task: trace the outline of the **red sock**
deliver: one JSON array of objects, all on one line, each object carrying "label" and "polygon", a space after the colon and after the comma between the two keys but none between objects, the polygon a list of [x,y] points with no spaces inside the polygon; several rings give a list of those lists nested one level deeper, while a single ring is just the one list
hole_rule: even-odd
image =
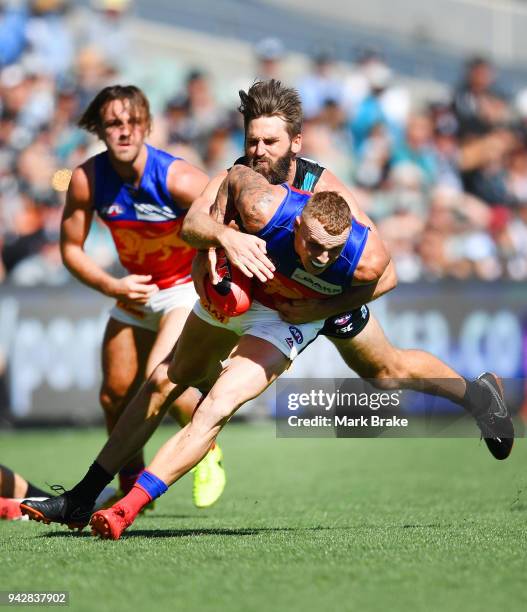
[{"label": "red sock", "polygon": [[125,509],[127,517],[133,520],[141,510],[145,506],[152,501],[152,497],[148,493],[141,485],[135,484],[127,495],[124,497],[116,504]]}]

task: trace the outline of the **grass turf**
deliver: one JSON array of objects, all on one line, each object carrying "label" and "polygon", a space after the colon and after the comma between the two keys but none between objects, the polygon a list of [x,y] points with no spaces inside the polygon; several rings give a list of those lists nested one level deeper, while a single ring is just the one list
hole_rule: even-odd
[{"label": "grass turf", "polygon": [[[229,424],[221,436],[228,476],[227,492],[216,506],[206,511],[194,509],[191,500],[191,480],[187,476],[159,501],[155,511],[139,519],[120,542],[99,541],[83,533],[78,536],[59,526],[47,527],[37,523],[0,521],[1,567],[0,590],[69,590],[72,610],[252,610],[447,610],[526,609],[525,566],[527,502],[527,449],[519,439],[510,459],[502,463],[493,460],[484,445],[474,439],[440,440],[394,440],[276,439],[272,426]],[[69,488],[83,474],[104,438],[103,430],[0,434],[0,461],[39,484],[59,482]],[[149,454],[171,433],[171,429],[163,428],[149,445]]]}]

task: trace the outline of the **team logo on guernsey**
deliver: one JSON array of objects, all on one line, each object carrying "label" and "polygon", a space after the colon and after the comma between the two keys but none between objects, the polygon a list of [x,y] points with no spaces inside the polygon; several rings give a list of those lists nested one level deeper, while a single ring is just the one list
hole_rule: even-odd
[{"label": "team logo on guernsey", "polygon": [[170,207],[147,203],[141,203],[133,202],[137,220],[148,221],[152,222],[170,220],[177,218],[177,215]]},{"label": "team logo on guernsey", "polygon": [[297,344],[301,344],[303,341],[303,337],[302,333],[298,328],[293,326],[289,326],[289,330]]},{"label": "team logo on guernsey", "polygon": [[342,287],[328,282],[321,279],[316,276],[310,274],[304,270],[297,268],[294,272],[291,278],[301,284],[314,290],[319,293],[326,295],[337,295],[342,293]]},{"label": "team logo on guernsey", "polygon": [[122,215],[125,211],[124,207],[117,203],[114,203],[109,206],[105,208],[102,209],[101,213],[103,216],[112,217],[116,217]]}]

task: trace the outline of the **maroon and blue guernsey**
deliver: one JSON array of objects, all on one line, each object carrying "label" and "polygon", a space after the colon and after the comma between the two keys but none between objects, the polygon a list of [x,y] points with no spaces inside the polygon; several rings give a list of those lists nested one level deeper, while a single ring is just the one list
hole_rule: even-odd
[{"label": "maroon and blue guernsey", "polygon": [[133,185],[125,183],[112,166],[106,151],[96,156],[94,164],[95,176],[95,186],[93,207],[111,231],[122,265],[132,274],[151,274],[153,282],[161,289],[191,281],[191,265],[195,251],[180,238],[181,228],[186,210],[177,206],[167,189],[167,173],[169,167],[176,158],[167,153],[147,145],[148,154],[141,182],[137,190]]},{"label": "maroon and blue guernsey", "polygon": [[286,184],[282,184],[287,192],[282,202],[269,222],[257,235],[266,241],[268,257],[272,260],[276,267],[273,279],[264,283],[256,282],[254,286],[253,297],[266,306],[272,308],[285,300],[308,298],[324,299],[338,295],[351,287],[353,276],[367,241],[369,228],[353,219],[350,233],[341,253],[336,261],[318,275],[312,275],[305,270],[294,248],[294,231],[295,219],[300,216],[304,207],[313,194],[293,188]]}]

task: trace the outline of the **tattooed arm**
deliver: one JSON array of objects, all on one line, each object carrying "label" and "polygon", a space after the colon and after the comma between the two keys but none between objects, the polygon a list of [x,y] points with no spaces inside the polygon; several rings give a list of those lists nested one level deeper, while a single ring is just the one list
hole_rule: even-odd
[{"label": "tattooed arm", "polygon": [[250,233],[255,233],[264,228],[275,213],[286,194],[286,190],[281,185],[272,185],[263,177],[245,166],[237,165],[232,168],[224,182],[228,184],[225,191],[223,183],[212,211],[217,206],[216,214],[221,215],[223,210],[223,214],[228,203],[232,203],[238,212],[245,230]]},{"label": "tattooed arm", "polygon": [[[185,220],[182,233],[183,240],[198,249],[209,249],[208,258],[203,254],[197,253],[193,268],[193,277],[196,289],[201,296],[203,278],[207,270],[213,283],[219,282],[215,270],[215,254],[214,247],[222,247],[230,261],[249,277],[256,276],[262,283],[273,277],[274,266],[266,255],[266,244],[262,239],[244,232],[240,232],[224,223],[228,203],[229,185],[246,195],[245,190],[240,185],[241,178],[236,176],[237,171],[233,167],[230,174],[223,173],[212,179],[202,194],[193,204]],[[229,206],[233,205],[229,199]]]}]

